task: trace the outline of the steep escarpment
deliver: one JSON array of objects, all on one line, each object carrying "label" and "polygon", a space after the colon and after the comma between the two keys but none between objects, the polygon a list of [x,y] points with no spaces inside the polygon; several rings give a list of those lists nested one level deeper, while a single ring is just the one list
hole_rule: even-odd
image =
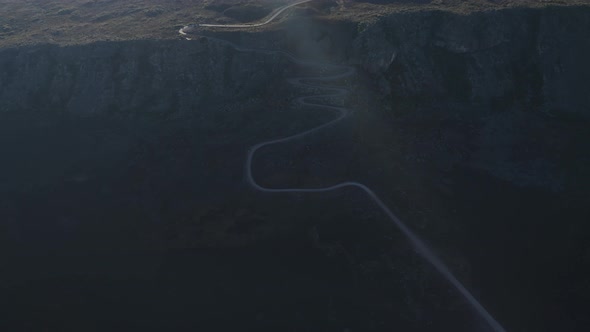
[{"label": "steep escarpment", "polygon": [[[229,199],[228,188],[240,187],[242,152],[259,138],[278,134],[273,123],[264,119],[292,119],[295,114],[270,112],[288,102],[284,74],[288,67],[286,58],[277,55],[237,51],[228,44],[209,40],[191,42],[183,40],[166,42],[144,41],[93,44],[63,47],[48,45],[0,50],[0,110],[2,139],[0,145],[4,161],[0,167],[0,218],[3,222],[3,244],[17,243],[34,251],[43,247],[81,246],[91,251],[112,248],[142,246],[153,247],[166,237],[164,228],[169,229],[172,246],[191,245],[196,237],[186,235],[186,225],[194,218],[206,220],[211,213],[222,219],[203,234],[206,243],[220,245],[230,243],[222,239],[226,227],[239,219],[269,220],[246,208],[220,209],[213,207]],[[111,237],[106,248],[97,234],[116,224],[123,228],[135,223],[138,228],[130,233],[120,232],[119,241]],[[163,199],[175,206],[168,209],[146,202]],[[48,236],[40,240],[28,230],[30,225]],[[231,236],[239,242],[249,237],[233,232]],[[35,211],[44,211],[42,226],[34,222],[40,218]],[[155,227],[159,230],[147,235],[158,220],[167,220]],[[268,98],[274,92],[277,98]],[[220,238],[208,232],[219,233]]]},{"label": "steep escarpment", "polygon": [[[476,288],[482,289],[482,297],[509,330],[578,330],[588,322],[580,308],[589,291],[579,275],[589,260],[587,243],[589,210],[590,148],[590,98],[585,88],[590,78],[590,42],[587,37],[590,20],[590,9],[586,7],[569,8],[549,7],[541,9],[510,9],[461,15],[437,11],[396,13],[365,26],[355,40],[355,55],[348,61],[358,64],[365,77],[358,85],[366,90],[355,95],[358,110],[373,110],[360,128],[367,165],[382,165],[383,169],[374,169],[374,176],[393,187],[382,187],[394,201],[406,206],[406,217],[424,230],[433,243],[458,249],[467,256]],[[363,96],[368,90],[376,100]],[[539,319],[539,312],[551,314]]]},{"label": "steep escarpment", "polygon": [[[472,146],[465,149],[474,153],[470,163],[507,180],[525,185],[536,185],[557,190],[565,185],[563,156],[554,155],[556,149],[569,147],[579,138],[570,129],[580,134],[578,125],[590,117],[590,98],[584,88],[590,76],[590,67],[587,60],[590,56],[590,44],[585,36],[590,24],[590,11],[587,7],[571,8],[550,7],[542,9],[515,9],[474,13],[466,15],[432,11],[391,15],[367,27],[356,40],[356,60],[376,79],[376,88],[389,97],[387,103],[391,112],[407,118],[442,114],[424,105],[452,105],[453,113],[469,123],[460,134]],[[535,152],[531,152],[530,146],[543,146]],[[575,52],[564,52],[574,46]]]},{"label": "steep escarpment", "polygon": [[123,115],[159,113],[157,114],[186,113],[202,107],[207,103],[248,98],[258,95],[268,87],[269,82],[280,78],[286,59],[270,54],[240,53],[226,44],[206,40],[202,42],[170,41],[159,41],[105,42],[80,46],[61,47],[46,45],[0,50],[0,111],[14,111],[25,110],[66,112],[74,114],[92,114],[119,113]]},{"label": "steep escarpment", "polygon": [[[455,329],[476,324],[472,316],[464,318],[465,306],[455,294],[448,295],[439,278],[417,258],[405,241],[382,237],[383,229],[366,207],[371,205],[364,194],[351,190],[316,197],[256,193],[244,182],[244,165],[247,149],[262,141],[299,133],[333,119],[333,112],[290,105],[296,98],[318,92],[319,88],[285,86],[285,77],[326,75],[324,67],[286,66],[285,58],[269,53],[238,52],[226,46],[187,41],[165,44],[146,42],[64,48],[46,47],[5,51],[3,61],[3,111],[0,115],[0,148],[3,158],[0,168],[0,245],[5,253],[1,303],[11,308],[3,325],[40,327],[53,326],[66,331],[90,323],[105,330],[121,322],[140,329],[190,328],[277,330],[315,326],[327,331],[342,331],[353,325],[360,330],[377,331],[384,326],[403,326],[410,330],[424,326],[422,315]],[[437,302],[418,303],[425,287],[436,290],[436,298],[451,304],[441,312]],[[295,173],[288,156],[284,159],[266,158],[277,167],[287,167],[285,174]],[[324,167],[304,153],[298,159]],[[285,186],[283,177],[269,185]]]},{"label": "steep escarpment", "polygon": [[[553,113],[573,113],[588,116],[589,96],[583,92],[585,79],[590,75],[590,70],[585,61],[590,54],[590,49],[585,34],[590,25],[590,11],[585,7],[563,8],[554,7],[542,9],[515,9],[474,13],[465,15],[434,11],[392,15],[367,28],[358,40],[357,47],[363,63],[376,65],[372,70],[382,73],[389,84],[389,93],[397,97],[478,102],[500,108],[522,106],[528,109]],[[563,52],[568,48],[574,47],[576,52]]]}]

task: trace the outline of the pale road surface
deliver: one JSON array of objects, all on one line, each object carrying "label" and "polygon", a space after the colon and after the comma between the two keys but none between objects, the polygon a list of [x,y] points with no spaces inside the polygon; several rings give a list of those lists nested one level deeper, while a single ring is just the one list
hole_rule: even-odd
[{"label": "pale road surface", "polygon": [[[296,102],[303,106],[326,109],[338,114],[333,120],[294,135],[262,142],[251,147],[248,151],[245,166],[245,174],[247,183],[253,188],[261,192],[276,193],[319,193],[332,191],[347,187],[353,187],[364,191],[413,245],[415,250],[439,272],[442,276],[460,292],[472,307],[489,325],[496,332],[502,332],[506,331],[501,325],[481,304],[453,274],[450,270],[424,242],[404,223],[397,217],[372,189],[361,183],[355,182],[344,182],[327,187],[313,188],[271,188],[265,187],[256,182],[252,171],[255,153],[262,147],[293,141],[336,124],[350,115],[353,111],[346,108],[316,103],[308,100],[312,98],[317,99],[325,97],[345,96],[349,91],[343,88],[333,87],[328,87],[318,84],[309,83],[309,81],[332,81],[351,76],[355,73],[354,67],[322,63],[301,60],[290,54],[282,51],[277,51],[243,48],[230,42],[210,37],[207,38],[228,44],[240,52],[255,52],[269,54],[281,54],[299,65],[324,68],[339,69],[343,70],[340,74],[326,75],[315,77],[296,77],[288,80],[291,85],[313,87],[327,92],[324,94],[299,97]],[[269,23],[286,10],[300,4],[312,1],[306,0],[283,6],[267,19],[261,23],[232,25],[220,25],[198,24],[202,27],[231,28],[248,28],[262,26]],[[188,35],[183,31],[186,27],[179,30],[182,35]]]},{"label": "pale road surface", "polygon": [[265,20],[261,22],[257,23],[249,24],[232,24],[228,25],[210,24],[199,24],[199,26],[206,27],[229,28],[246,28],[259,27],[267,24],[274,20],[274,19],[285,11],[295,6],[312,1],[313,0],[304,0],[289,4],[279,8]]}]

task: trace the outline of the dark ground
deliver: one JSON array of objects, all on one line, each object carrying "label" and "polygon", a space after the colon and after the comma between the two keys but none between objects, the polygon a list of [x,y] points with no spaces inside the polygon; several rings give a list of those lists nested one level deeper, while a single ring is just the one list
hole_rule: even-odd
[{"label": "dark ground", "polygon": [[[471,331],[481,323],[461,299],[408,245],[362,194],[350,190],[318,196],[254,194],[241,181],[245,149],[251,142],[225,139],[223,133],[206,131],[203,122],[124,119],[113,117],[34,116],[4,114],[2,148],[4,153],[2,200],[2,285],[3,329],[13,331],[96,331],[130,329],[155,330],[240,330],[355,331],[388,331],[395,328],[405,331]],[[295,130],[288,114],[280,114],[289,130]],[[201,132],[219,139],[215,142],[202,141]],[[203,168],[203,160],[217,164]],[[212,122],[220,131],[229,130]]]},{"label": "dark ground", "polygon": [[[2,155],[0,203],[2,265],[1,284],[4,331],[60,331],[137,329],[152,330],[203,330],[386,331],[487,331],[466,304],[408,245],[363,196],[350,190],[324,195],[268,195],[250,192],[243,181],[243,164],[246,148],[254,143],[327,120],[325,115],[298,110],[278,114],[260,108],[243,117],[251,126],[226,122],[234,115],[213,112],[205,121],[145,119],[50,117],[2,115],[0,147]],[[403,134],[385,135],[384,131],[404,133],[386,114],[363,112],[335,128],[303,141],[261,151],[258,176],[269,185],[321,185],[346,179],[367,182],[433,247],[508,331],[583,331],[588,324],[584,306],[590,293],[586,270],[590,262],[587,187],[578,184],[561,193],[518,186],[465,166],[449,170],[451,196],[435,184],[442,173],[435,170],[436,160],[427,160],[426,166],[403,160],[403,153],[416,148],[414,141]],[[586,165],[582,159],[570,174],[574,183],[585,184]],[[431,124],[417,124],[409,131],[430,130]],[[572,153],[565,162],[575,166],[578,154]],[[584,144],[569,146],[574,151],[584,151]]]}]

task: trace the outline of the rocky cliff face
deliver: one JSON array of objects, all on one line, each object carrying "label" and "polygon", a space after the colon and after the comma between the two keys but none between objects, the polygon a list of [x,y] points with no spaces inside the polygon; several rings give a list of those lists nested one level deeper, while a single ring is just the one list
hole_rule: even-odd
[{"label": "rocky cliff face", "polygon": [[484,12],[462,15],[436,11],[396,14],[382,19],[364,30],[356,42],[357,56],[369,70],[381,74],[388,84],[385,92],[397,97],[477,102],[503,108],[517,105],[551,114],[565,112],[589,116],[590,96],[584,92],[585,83],[590,75],[590,67],[587,60],[590,56],[590,44],[586,36],[590,23],[590,10],[586,8],[565,8],[554,7],[542,9],[514,9]]},{"label": "rocky cliff face", "polygon": [[[68,47],[46,45],[0,50],[0,148],[4,161],[0,167],[0,215],[3,243],[19,243],[32,249],[67,242],[60,220],[66,220],[83,227],[112,227],[104,223],[93,224],[92,220],[131,221],[161,220],[163,211],[149,212],[147,206],[136,210],[135,204],[144,205],[147,196],[174,201],[174,205],[191,206],[194,211],[179,213],[189,218],[198,214],[208,215],[216,204],[229,199],[228,188],[241,187],[243,152],[261,136],[274,134],[274,124],[266,118],[285,114],[267,114],[277,100],[284,102],[283,90],[286,59],[277,55],[238,51],[224,43],[212,40],[180,41],[143,41],[112,43],[108,42]],[[26,227],[44,228],[45,240],[38,242]],[[29,213],[44,210],[43,226],[34,223],[39,217]],[[237,205],[230,214],[239,210],[244,220],[252,216]],[[125,235],[117,245],[127,246],[135,241]],[[152,216],[130,216],[124,211],[142,211]],[[181,227],[170,226],[173,234],[183,233],[183,221]],[[102,250],[103,246],[95,243],[86,247],[90,250]],[[179,188],[187,186],[197,190],[189,194]],[[68,204],[78,206],[72,218]],[[161,240],[164,232],[160,229],[154,237]],[[163,217],[170,222],[185,217]],[[138,234],[150,226],[143,224],[137,230]],[[74,239],[82,238],[81,232],[75,231]],[[194,244],[195,236],[189,236],[188,243]],[[203,235],[210,243],[215,236]],[[49,245],[48,238],[61,240]],[[175,246],[185,240],[174,239]],[[239,243],[243,238],[239,233],[236,237]],[[204,208],[195,208],[197,201]],[[174,215],[181,210],[172,208]],[[225,217],[228,223],[236,220]]]},{"label": "rocky cliff face", "polygon": [[0,50],[0,111],[29,110],[56,110],[73,114],[94,114],[119,113],[124,115],[137,114],[189,112],[203,106],[205,102],[237,100],[257,95],[273,81],[281,76],[285,59],[277,56],[252,53],[240,53],[223,43],[205,40],[201,42],[167,41],[106,42],[80,46],[57,47],[49,45]]},{"label": "rocky cliff face", "polygon": [[[590,97],[586,90],[590,75],[590,41],[587,37],[590,26],[590,9],[586,7],[572,8],[553,7],[541,9],[511,9],[461,15],[435,11],[392,14],[362,28],[354,43],[355,54],[348,60],[358,65],[367,76],[363,85],[373,92],[377,101],[359,99],[359,110],[372,109],[376,118],[364,130],[375,137],[363,147],[370,165],[386,165],[376,176],[384,182],[398,185],[400,193],[392,194],[394,202],[405,202],[413,211],[406,218],[414,223],[424,220],[424,233],[431,233],[432,242],[456,245],[468,256],[474,279],[491,309],[509,330],[578,330],[587,320],[579,308],[588,291],[578,274],[589,261],[587,241],[589,212],[590,147]],[[538,312],[552,313],[539,320]],[[378,122],[388,124],[379,131]],[[394,192],[388,187],[382,192]]]},{"label": "rocky cliff face", "polygon": [[[590,116],[590,96],[585,91],[586,82],[590,79],[590,43],[586,37],[590,22],[590,11],[587,7],[573,8],[550,7],[542,9],[512,9],[460,15],[446,12],[431,11],[394,14],[365,27],[354,42],[356,53],[351,59],[371,74],[381,94],[387,96],[385,106],[397,121],[411,119],[419,121],[432,120],[432,130],[442,130],[445,134],[436,138],[422,138],[420,151],[431,157],[439,169],[449,169],[456,166],[466,166],[480,170],[519,185],[540,187],[553,191],[561,191],[570,186],[579,187],[566,176],[575,160],[588,160],[579,151],[579,142],[583,140],[583,125]],[[454,129],[449,129],[448,123],[454,116]],[[460,149],[462,153],[452,152],[450,146]]]}]

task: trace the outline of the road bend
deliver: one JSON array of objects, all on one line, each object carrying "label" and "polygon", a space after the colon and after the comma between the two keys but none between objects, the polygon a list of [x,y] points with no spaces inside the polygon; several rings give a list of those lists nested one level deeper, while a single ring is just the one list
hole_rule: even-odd
[{"label": "road bend", "polygon": [[[302,60],[287,52],[282,51],[247,48],[242,47],[228,41],[210,37],[206,37],[229,45],[240,52],[255,52],[265,54],[281,54],[297,65],[329,69],[340,73],[326,75],[288,78],[288,82],[294,86],[311,87],[325,92],[324,93],[299,97],[295,101],[302,106],[325,110],[335,113],[335,117],[331,120],[320,125],[292,135],[261,142],[249,148],[245,163],[245,175],[246,181],[250,187],[261,192],[274,193],[322,193],[338,190],[349,187],[362,191],[378,206],[392,223],[397,227],[413,246],[417,253],[429,263],[453,286],[458,290],[474,310],[478,314],[484,319],[495,332],[506,332],[502,326],[455,276],[444,262],[403,222],[393,212],[373,190],[362,183],[349,181],[329,186],[316,188],[276,188],[266,187],[257,182],[253,174],[253,166],[256,153],[263,147],[294,141],[337,124],[352,114],[353,110],[343,107],[330,105],[311,100],[321,100],[326,97],[346,96],[349,92],[347,89],[313,82],[330,82],[353,76],[355,72],[354,68],[350,66]],[[230,28],[246,28],[258,27],[268,24],[285,11],[295,6],[312,1],[306,0],[283,6],[275,11],[270,17],[260,23],[227,25],[205,24],[200,24],[201,27]],[[183,28],[179,32],[183,35],[187,35]]]}]

